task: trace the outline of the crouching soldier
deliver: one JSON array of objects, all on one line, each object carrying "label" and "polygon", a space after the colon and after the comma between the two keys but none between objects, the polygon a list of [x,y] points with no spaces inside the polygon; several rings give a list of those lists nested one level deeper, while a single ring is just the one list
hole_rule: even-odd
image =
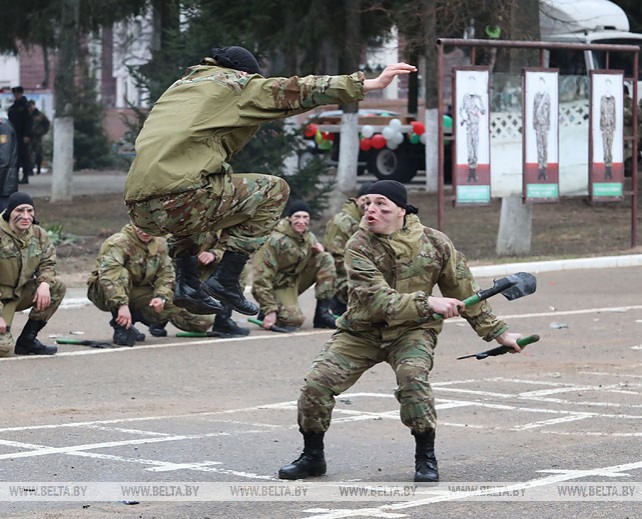
[{"label": "crouching soldier", "polygon": [[[25,192],[15,192],[9,197],[7,208],[1,213],[0,224],[0,356],[11,356],[14,351],[16,355],[54,355],[57,351],[57,347],[43,345],[37,338],[37,334],[45,325],[58,308],[62,301],[66,292],[66,287],[56,275],[56,258],[55,249],[45,230],[36,223],[33,199]],[[27,322],[14,344],[10,328],[15,312],[31,308]]]},{"label": "crouching soldier", "polygon": [[260,315],[263,320],[263,328],[269,329],[276,324],[282,327],[296,329],[303,324],[305,317],[298,303],[298,296],[314,284],[317,303],[313,323],[315,328],[336,328],[335,320],[330,311],[330,302],[335,292],[336,272],[332,256],[324,250],[323,246],[309,229],[311,209],[305,201],[294,201],[286,213],[288,217],[281,220],[264,245],[253,257],[253,294],[260,307]]},{"label": "crouching soldier", "polygon": [[157,336],[154,326],[161,329],[169,322],[178,328],[187,331],[205,332],[212,326],[213,316],[189,314],[186,310],[171,304],[175,282],[175,272],[169,255],[165,239],[152,236],[129,224],[123,227],[121,231],[107,238],[101,247],[93,271],[88,280],[88,298],[101,310],[112,313],[110,324],[114,330],[113,342],[118,345],[133,346],[136,341],[143,341],[146,337],[133,324],[140,322],[150,327],[150,333]]}]

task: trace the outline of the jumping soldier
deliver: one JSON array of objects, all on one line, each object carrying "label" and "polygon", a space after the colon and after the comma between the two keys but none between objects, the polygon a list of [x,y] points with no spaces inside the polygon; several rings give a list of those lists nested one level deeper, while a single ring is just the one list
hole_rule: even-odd
[{"label": "jumping soldier", "polygon": [[[325,104],[343,104],[360,101],[368,91],[385,88],[398,75],[416,71],[416,67],[401,63],[387,66],[376,79],[366,79],[362,72],[338,76],[315,76],[283,78],[265,78],[260,73],[258,62],[248,50],[236,46],[216,49],[198,65],[192,67],[163,94],[152,109],[136,142],[136,157],[130,169],[125,186],[125,199],[132,222],[145,232],[158,236],[170,234],[170,255],[176,259],[177,281],[174,303],[196,313],[212,314],[223,310],[219,300],[226,302],[239,312],[248,315],[256,314],[260,309],[244,297],[238,278],[251,254],[261,246],[278,221],[289,196],[289,188],[285,180],[269,175],[249,174],[235,175],[227,161],[251,139],[263,122],[295,115]],[[225,252],[215,272],[202,284],[199,279],[196,261],[198,234],[221,230],[220,245]]]}]

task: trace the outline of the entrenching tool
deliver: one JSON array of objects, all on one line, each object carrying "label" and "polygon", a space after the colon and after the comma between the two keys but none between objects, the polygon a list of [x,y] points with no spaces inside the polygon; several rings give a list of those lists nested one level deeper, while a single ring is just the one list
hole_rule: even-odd
[{"label": "entrenching tool", "polygon": [[114,348],[115,346],[110,343],[96,341],[76,339],[62,338],[56,338],[55,342],[59,344],[65,344],[85,346],[104,349],[107,348]]},{"label": "entrenching tool", "polygon": [[[465,359],[474,357],[478,360],[482,360],[490,356],[495,356],[502,355],[514,349],[509,346],[502,345],[492,349],[474,354],[462,356],[457,358],[457,360]],[[516,341],[518,345],[523,348],[528,345],[540,341],[540,335],[531,335],[529,336],[520,338]]]},{"label": "entrenching tool", "polygon": [[[483,289],[463,301],[466,307],[476,304],[493,296],[500,293],[510,301],[529,295],[535,292],[536,288],[536,279],[534,275],[524,272],[519,272],[502,278],[494,280],[493,286],[487,289]],[[441,314],[434,313],[432,317],[436,320],[443,319]]]},{"label": "entrenching tool", "polygon": [[[293,329],[289,329],[278,325],[273,325],[269,330],[274,332],[283,333],[291,333],[297,330]],[[253,318],[249,317],[251,318],[247,318],[247,321],[251,323],[255,324],[261,327],[263,327],[263,321]]]}]

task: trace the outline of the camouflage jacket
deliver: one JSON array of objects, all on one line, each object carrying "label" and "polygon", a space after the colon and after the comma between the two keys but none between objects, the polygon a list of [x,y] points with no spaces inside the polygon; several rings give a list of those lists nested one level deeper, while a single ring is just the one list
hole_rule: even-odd
[{"label": "camouflage jacket", "polygon": [[231,69],[211,65],[207,64],[192,67],[161,96],[152,109],[136,141],[136,157],[130,168],[125,187],[125,201],[130,202],[197,189],[204,185],[207,176],[231,170],[226,162],[246,144],[264,122],[295,115],[325,104],[344,104],[362,100],[364,75],[360,72],[341,76],[315,76],[283,78],[265,78],[258,74],[246,75]]},{"label": "camouflage jacket", "polygon": [[[451,297],[463,300],[480,290],[463,255],[455,249],[449,238],[439,231],[423,226],[416,215],[407,215],[404,228],[390,235],[380,235],[368,232],[366,223],[362,220],[358,232],[348,241],[345,260],[348,277],[348,289],[349,295],[348,310],[337,322],[338,328],[350,331],[363,331],[377,329],[384,340],[396,337],[406,329],[423,328],[432,329],[439,333],[444,321],[433,319],[428,300],[436,284],[444,297]],[[466,309],[462,314],[481,338],[490,341],[507,329],[506,325],[494,315],[488,302],[484,301]]]},{"label": "camouflage jacket", "polygon": [[266,242],[254,255],[252,259],[253,273],[253,295],[263,311],[267,314],[278,309],[278,304],[274,294],[275,289],[296,286],[298,276],[306,269],[309,262],[313,256],[312,247],[318,240],[312,232],[308,231],[301,234],[297,233],[293,230],[288,219],[282,219],[268,238]]},{"label": "camouflage jacket", "polygon": [[175,271],[168,253],[167,244],[164,238],[154,238],[148,243],[141,242],[135,232],[131,224],[127,224],[118,232],[108,238],[101,246],[93,271],[86,284],[100,283],[107,299],[113,303],[115,309],[129,303],[129,294],[131,287],[150,286],[154,289],[154,294],[162,296],[168,300],[172,300],[175,280]]},{"label": "camouflage jacket", "polygon": [[347,300],[347,276],[344,264],[344,258],[346,245],[349,239],[358,229],[362,214],[356,203],[355,199],[349,199],[343,206],[341,211],[328,221],[325,228],[324,241],[325,250],[331,254],[334,260],[337,276],[337,292],[345,302]]},{"label": "camouflage jacket", "polygon": [[43,137],[43,136],[49,132],[50,128],[50,122],[46,115],[39,110],[35,109],[32,114],[32,136],[35,140]]},{"label": "camouflage jacket", "polygon": [[36,283],[46,282],[53,285],[56,275],[56,255],[55,248],[46,231],[38,225],[34,225],[23,235],[15,234],[4,219],[0,217],[0,313],[3,308],[3,301],[20,298],[21,290],[30,279],[35,279]]}]

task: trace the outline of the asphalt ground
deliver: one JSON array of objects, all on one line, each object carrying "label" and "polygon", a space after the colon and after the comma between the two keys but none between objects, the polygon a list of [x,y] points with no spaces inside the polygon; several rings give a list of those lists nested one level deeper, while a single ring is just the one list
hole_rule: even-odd
[{"label": "asphalt ground", "polygon": [[[333,423],[326,437],[328,475],[305,482],[282,482],[275,477],[279,467],[298,457],[302,444],[296,425],[296,400],[308,366],[332,332],[312,329],[307,322],[299,333],[284,335],[256,329],[244,339],[177,339],[171,326],[169,338],[148,338],[132,348],[99,349],[62,344],[57,356],[47,358],[21,357],[0,360],[0,378],[4,395],[0,439],[0,518],[195,518],[260,517],[317,519],[361,517],[402,518],[520,517],[531,518],[638,518],[642,496],[642,306],[640,298],[642,266],[617,267],[603,259],[598,268],[558,270],[569,265],[539,265],[537,293],[511,303],[498,295],[491,300],[495,311],[509,322],[512,330],[542,336],[522,354],[480,360],[456,358],[493,346],[478,339],[466,323],[455,318],[444,325],[431,378],[438,409],[437,453],[442,481],[437,487],[412,484],[414,441],[399,419],[394,377],[387,365],[376,365],[349,391],[337,398]],[[110,341],[109,315],[79,301],[60,310],[41,334],[42,340],[62,336]],[[311,318],[314,297],[310,290],[301,297],[304,307]],[[493,273],[477,270],[481,287],[491,286]],[[17,315],[14,328],[20,329],[27,315]]]}]

